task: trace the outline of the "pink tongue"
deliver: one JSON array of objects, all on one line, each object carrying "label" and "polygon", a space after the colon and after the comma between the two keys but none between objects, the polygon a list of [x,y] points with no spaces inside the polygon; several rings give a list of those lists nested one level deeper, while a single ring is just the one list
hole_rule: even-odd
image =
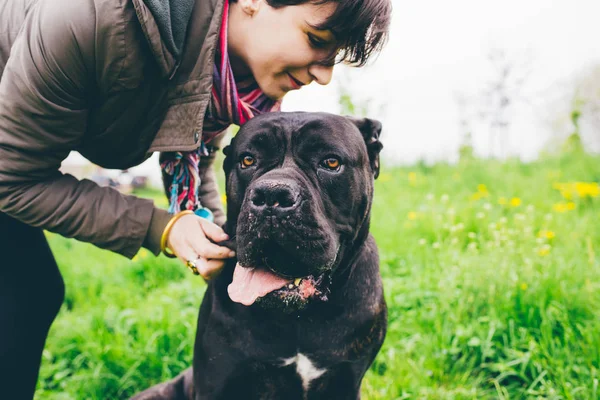
[{"label": "pink tongue", "polygon": [[287,280],[276,275],[267,270],[252,268],[247,268],[243,267],[238,263],[235,268],[232,282],[228,287],[228,293],[232,301],[240,303],[248,306],[253,304],[258,297],[261,297],[273,291],[281,288],[292,281]]}]

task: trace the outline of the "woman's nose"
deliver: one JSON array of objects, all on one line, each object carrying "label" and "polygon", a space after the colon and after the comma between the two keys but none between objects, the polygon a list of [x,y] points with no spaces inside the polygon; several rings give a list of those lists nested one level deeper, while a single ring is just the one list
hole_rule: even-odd
[{"label": "woman's nose", "polygon": [[308,69],[309,73],[314,81],[321,85],[325,85],[329,84],[332,78],[333,69],[333,65],[329,66],[320,64],[313,64]]}]

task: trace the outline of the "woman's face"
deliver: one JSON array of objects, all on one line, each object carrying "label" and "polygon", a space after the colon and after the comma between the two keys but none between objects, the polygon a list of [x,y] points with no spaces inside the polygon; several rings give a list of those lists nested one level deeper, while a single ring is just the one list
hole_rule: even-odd
[{"label": "woman's face", "polygon": [[280,8],[274,8],[268,5],[265,0],[239,0],[230,4],[228,34],[228,49],[234,74],[239,78],[252,74],[262,91],[270,98],[280,99],[291,90],[295,90],[314,81],[322,85],[328,84],[331,79],[333,68],[331,64],[324,64],[319,62],[329,58],[335,46],[334,35],[329,31],[318,30],[312,27],[321,24],[335,11],[335,3],[331,2],[320,5],[306,3],[296,6],[287,6]]}]

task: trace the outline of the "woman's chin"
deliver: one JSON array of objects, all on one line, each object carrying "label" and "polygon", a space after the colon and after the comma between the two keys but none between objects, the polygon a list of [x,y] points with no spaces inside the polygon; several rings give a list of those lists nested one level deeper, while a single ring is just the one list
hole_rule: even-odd
[{"label": "woman's chin", "polygon": [[266,96],[275,101],[281,100],[289,90],[285,90],[281,88],[274,85],[273,86],[275,87],[268,87],[265,89],[261,89]]},{"label": "woman's chin", "polygon": [[270,80],[266,82],[261,82],[261,80],[257,80],[257,83],[263,93],[268,97],[273,100],[277,101],[282,99],[288,92],[292,90],[291,86],[286,86],[277,80]]}]

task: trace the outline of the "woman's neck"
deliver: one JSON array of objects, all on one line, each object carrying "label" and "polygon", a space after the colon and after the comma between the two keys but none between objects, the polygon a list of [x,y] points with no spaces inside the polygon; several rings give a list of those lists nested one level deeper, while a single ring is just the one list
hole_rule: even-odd
[{"label": "woman's neck", "polygon": [[232,52],[230,47],[228,45],[229,58],[234,77],[236,81],[242,81],[252,76],[251,72],[247,65],[236,55]]}]

